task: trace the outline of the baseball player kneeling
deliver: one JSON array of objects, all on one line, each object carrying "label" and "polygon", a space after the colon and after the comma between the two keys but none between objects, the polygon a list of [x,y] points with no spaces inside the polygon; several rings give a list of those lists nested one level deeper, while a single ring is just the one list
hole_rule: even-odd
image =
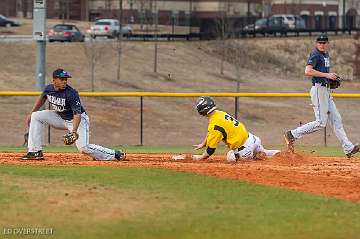
[{"label": "baseball player kneeling", "polygon": [[200,155],[192,155],[192,160],[201,160],[209,158],[215,151],[218,144],[221,140],[225,142],[226,146],[231,149],[227,154],[227,160],[231,162],[235,162],[239,159],[261,159],[266,156],[271,157],[281,152],[278,150],[266,150],[262,145],[260,138],[248,132],[243,124],[225,112],[218,110],[214,101],[211,97],[202,96],[197,99],[196,108],[200,115],[207,117],[209,121],[208,126],[208,133],[204,140],[199,145],[194,145],[196,150],[206,147],[206,150]]},{"label": "baseball player kneeling", "polygon": [[[96,160],[125,160],[126,154],[121,150],[110,149],[99,145],[89,143],[89,118],[80,101],[78,92],[73,88],[67,84],[68,78],[72,78],[70,74],[62,69],[58,69],[53,72],[53,79],[52,84],[47,85],[40,96],[35,103],[31,112],[26,119],[26,123],[29,128],[28,139],[28,153],[21,158],[24,160],[43,160],[42,143],[42,139],[43,125],[49,125],[55,128],[60,129],[68,130],[68,132],[63,138],[64,143],[67,145],[75,144],[79,151],[90,156],[91,157]],[[40,110],[46,101],[47,99],[51,106],[52,110]]]}]

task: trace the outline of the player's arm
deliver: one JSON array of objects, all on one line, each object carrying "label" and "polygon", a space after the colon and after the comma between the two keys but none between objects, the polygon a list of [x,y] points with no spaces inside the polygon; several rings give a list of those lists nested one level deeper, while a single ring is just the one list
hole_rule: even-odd
[{"label": "player's arm", "polygon": [[210,130],[206,138],[206,142],[204,143],[207,147],[203,154],[199,155],[192,155],[192,159],[195,160],[203,160],[208,158],[212,155],[214,154],[218,144],[223,138],[223,137],[222,133],[216,130]]},{"label": "player's arm", "polygon": [[73,128],[72,132],[77,132],[79,126],[81,121],[81,108],[82,108],[79,95],[78,96],[78,92],[76,92],[71,96],[70,97],[70,102],[71,108],[73,112]]},{"label": "player's arm", "polygon": [[336,80],[337,76],[335,73],[325,73],[315,70],[312,65],[307,65],[305,68],[305,76],[316,77],[320,77],[327,78],[332,80]]},{"label": "player's arm", "polygon": [[37,111],[43,106],[46,101],[46,98],[43,94],[39,97],[38,97],[30,113],[30,114],[27,115],[26,120],[26,125],[29,126],[30,124],[31,119],[31,115],[32,113]]},{"label": "player's arm", "polygon": [[81,114],[77,113],[79,114],[74,114],[73,117],[73,128],[72,132],[77,132],[79,126],[81,121]]},{"label": "player's arm", "polygon": [[208,158],[215,152],[216,148],[212,148],[208,147],[207,148],[203,153],[204,154],[198,155],[192,155],[192,159],[195,160],[203,160]]},{"label": "player's arm", "polygon": [[205,147],[206,146],[207,138],[207,134],[203,141],[199,144],[193,145],[194,148],[195,146],[195,150],[197,150]]}]

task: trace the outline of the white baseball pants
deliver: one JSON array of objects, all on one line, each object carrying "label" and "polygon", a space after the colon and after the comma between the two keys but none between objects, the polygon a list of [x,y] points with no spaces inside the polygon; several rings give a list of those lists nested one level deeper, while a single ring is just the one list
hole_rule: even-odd
[{"label": "white baseball pants", "polygon": [[271,157],[280,152],[280,150],[268,150],[263,147],[262,143],[260,138],[250,133],[249,132],[249,136],[242,147],[233,150],[228,152],[227,159],[229,161],[234,161],[235,159],[235,155],[238,155],[240,159],[254,159],[256,153],[261,152],[265,153],[266,156]]},{"label": "white baseball pants", "polygon": [[350,153],[354,147],[353,143],[349,140],[343,127],[341,116],[336,107],[335,103],[331,94],[331,90],[328,88],[319,84],[315,84],[310,90],[311,100],[315,115],[315,121],[310,122],[295,129],[290,131],[296,140],[302,137],[307,134],[309,134],[324,128],[326,126],[328,119],[329,119],[332,126],[337,137],[341,143],[343,150],[345,154]]},{"label": "white baseball pants", "polygon": [[[45,110],[41,111],[33,112],[31,116],[31,120],[29,132],[28,145],[28,152],[34,152],[42,150],[42,138],[44,127],[46,124],[58,129],[66,129],[72,132],[73,125],[71,120],[65,120],[60,117],[55,111],[51,110]],[[79,134],[79,138],[75,143],[79,151],[83,153],[88,155],[96,160],[115,160],[115,150],[110,149],[97,145],[93,144],[89,144],[89,118],[86,113],[81,113],[81,121],[77,133]]]}]

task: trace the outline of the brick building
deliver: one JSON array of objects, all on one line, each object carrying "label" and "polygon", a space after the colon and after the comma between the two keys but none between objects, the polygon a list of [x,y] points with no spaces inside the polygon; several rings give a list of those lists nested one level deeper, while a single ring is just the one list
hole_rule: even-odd
[{"label": "brick building", "polygon": [[0,14],[6,16],[16,16],[16,2],[13,0],[0,0]]},{"label": "brick building", "polygon": [[[48,11],[47,13],[49,18],[61,18],[79,20],[92,20],[105,17],[118,18],[120,11],[120,2],[122,2],[122,14],[125,22],[137,22],[142,19],[151,17],[157,8],[160,20],[160,22],[166,23],[172,19],[176,21],[187,21],[184,19],[206,19],[223,16],[225,13],[227,17],[242,17],[246,16],[257,17],[266,17],[275,14],[291,14],[303,16],[309,28],[326,27],[331,28],[342,27],[343,22],[350,26],[360,26],[360,0],[47,0]],[[32,17],[33,0],[0,0],[0,14],[12,17],[16,16],[21,17]]]},{"label": "brick building", "polygon": [[313,28],[339,28],[344,26],[353,27],[359,27],[360,23],[359,15],[360,15],[360,0],[272,0],[271,10],[272,14],[292,14],[301,16],[306,22],[308,27]]},{"label": "brick building", "polygon": [[[115,17],[119,16],[120,2],[122,2],[122,13],[125,19],[130,21],[132,17],[138,18],[142,15],[148,15],[153,13],[157,8],[161,18],[176,16],[181,18],[191,14],[192,17],[205,18],[210,18],[218,16],[225,12],[229,16],[261,16],[263,10],[261,6],[263,0],[47,0],[48,18],[61,18],[81,20],[92,20],[101,17]],[[0,0],[0,13],[3,12],[6,16],[32,17],[33,0]]]}]

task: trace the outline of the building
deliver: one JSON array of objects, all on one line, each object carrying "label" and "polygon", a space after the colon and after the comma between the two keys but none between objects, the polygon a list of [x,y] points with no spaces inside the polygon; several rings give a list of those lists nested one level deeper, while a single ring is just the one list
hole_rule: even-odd
[{"label": "building", "polygon": [[307,28],[313,28],[317,29],[322,28],[330,28],[330,29],[346,27],[359,27],[360,4],[360,0],[273,0],[271,7],[271,14],[292,14],[301,16],[306,22]]},{"label": "building", "polygon": [[[47,0],[48,18],[61,18],[79,20],[93,20],[97,18],[110,17],[118,17],[121,11],[123,16],[126,21],[135,20],[147,15],[153,14],[157,9],[160,18],[169,18],[175,16],[181,18],[190,15],[195,18],[211,18],[219,16],[226,12],[227,16],[261,16],[263,13],[262,4],[264,0]],[[0,9],[6,9],[6,15],[22,17],[32,17],[33,0],[0,0]],[[120,12],[120,2],[122,7]],[[10,12],[10,5],[12,10]]]},{"label": "building", "polygon": [[0,14],[6,16],[16,16],[16,2],[12,0],[1,0],[0,3]]},{"label": "building", "polygon": [[[123,22],[130,23],[139,23],[150,19],[154,19],[154,14],[157,13],[160,24],[167,24],[186,25],[198,20],[220,18],[225,16],[229,18],[242,18],[247,17],[247,20],[241,20],[242,24],[253,22],[255,18],[264,17],[268,17],[275,14],[291,14],[303,17],[308,28],[323,29],[325,28],[360,27],[360,0],[47,0],[48,18],[52,18],[82,20],[88,20],[92,21],[98,18],[119,18],[120,14]],[[0,13],[7,16],[32,17],[33,0],[0,0]]]}]

